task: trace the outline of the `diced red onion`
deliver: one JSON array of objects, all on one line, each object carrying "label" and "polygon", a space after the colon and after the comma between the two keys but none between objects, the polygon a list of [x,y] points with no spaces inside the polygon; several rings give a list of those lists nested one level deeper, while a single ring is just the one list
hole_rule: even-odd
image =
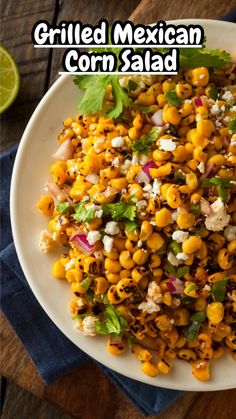
[{"label": "diced red onion", "polygon": [[58,160],[62,160],[65,161],[69,159],[73,156],[74,151],[74,147],[71,141],[72,140],[68,138],[62,143],[58,149],[53,155],[54,158]]},{"label": "diced red onion", "polygon": [[211,207],[208,201],[203,198],[200,199],[200,204],[201,214],[205,215],[207,215],[205,216],[210,215],[211,211]]},{"label": "diced red onion", "polygon": [[184,290],[184,285],[182,281],[178,278],[174,276],[170,276],[167,281],[166,284],[170,292],[174,294],[182,294]]},{"label": "diced red onion", "polygon": [[93,173],[92,173],[88,175],[87,175],[85,179],[89,182],[93,184],[97,184],[99,180],[99,176],[97,174]]},{"label": "diced red onion", "polygon": [[159,127],[163,126],[164,125],[163,116],[163,111],[164,110],[160,109],[154,113],[151,118],[151,120],[153,123],[155,125]]},{"label": "diced red onion", "polygon": [[73,242],[77,244],[80,248],[82,252],[88,255],[92,253],[95,249],[95,246],[90,244],[87,239],[87,238],[86,234],[78,234],[78,233],[76,234],[70,238],[70,242]]},{"label": "diced red onion", "polygon": [[157,166],[153,160],[149,160],[142,168],[139,173],[138,173],[136,177],[136,181],[139,183],[148,182],[151,178],[150,171],[149,169],[153,168],[157,168]]},{"label": "diced red onion", "polygon": [[211,163],[207,168],[204,174],[201,176],[200,181],[202,181],[206,178],[210,178],[214,176],[216,174],[218,167],[215,163]]},{"label": "diced red onion", "polygon": [[196,107],[203,106],[203,103],[201,98],[200,97],[196,97],[194,100],[194,103]]},{"label": "diced red onion", "polygon": [[54,199],[55,203],[57,203],[59,201],[65,201],[66,199],[66,195],[63,190],[61,190],[57,184],[53,182],[48,181],[45,187],[45,190],[49,191]]}]

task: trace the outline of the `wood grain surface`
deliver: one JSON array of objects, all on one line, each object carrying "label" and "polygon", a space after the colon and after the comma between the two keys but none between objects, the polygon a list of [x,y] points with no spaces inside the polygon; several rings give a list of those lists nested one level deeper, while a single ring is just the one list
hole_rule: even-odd
[{"label": "wood grain surface", "polygon": [[[87,23],[93,24],[103,17],[111,22],[118,19],[124,20],[129,17],[136,23],[148,23],[163,20],[183,18],[207,18],[216,19],[230,11],[236,4],[236,0],[199,0],[195,2],[188,0],[124,0],[39,0],[1,0],[1,43],[8,48],[15,58],[20,70],[21,78],[20,92],[13,106],[4,113],[1,119],[2,149],[4,149],[19,142],[24,129],[29,118],[39,101],[56,78],[61,65],[61,50],[34,49],[31,42],[31,28],[37,20],[44,19],[58,24],[61,20],[79,19]],[[83,419],[140,419],[144,417],[121,391],[117,388],[95,364],[91,362],[68,374],[50,386],[46,386],[32,361],[3,314],[0,319],[1,341],[1,374],[7,378],[7,386],[2,391],[4,398],[2,419],[67,419],[71,417]],[[177,402],[165,412],[154,418],[159,419],[236,419],[236,390],[201,393],[188,392]],[[48,402],[60,409],[60,411],[50,406]]]}]

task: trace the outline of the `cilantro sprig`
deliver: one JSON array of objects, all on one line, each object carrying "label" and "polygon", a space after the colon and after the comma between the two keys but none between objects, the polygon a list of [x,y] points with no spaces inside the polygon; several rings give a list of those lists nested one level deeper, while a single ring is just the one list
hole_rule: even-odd
[{"label": "cilantro sprig", "polygon": [[102,205],[103,214],[106,216],[110,216],[113,220],[117,221],[122,220],[128,220],[133,222],[135,220],[136,214],[136,209],[137,211],[136,205],[130,203],[130,202],[126,203],[122,202],[116,202],[118,203],[114,203],[106,204]]},{"label": "cilantro sprig", "polygon": [[185,333],[184,333],[187,340],[188,341],[194,341],[197,337],[202,323],[205,321],[206,317],[205,313],[201,311],[199,311],[192,315],[190,319],[190,323],[188,327],[185,331]]},{"label": "cilantro sprig", "polygon": [[60,214],[64,215],[68,213],[68,212],[71,207],[69,203],[67,202],[59,202],[56,207],[56,209],[59,213],[60,211]]},{"label": "cilantro sprig", "polygon": [[220,302],[224,301],[226,291],[226,287],[228,282],[228,279],[223,279],[225,280],[221,280],[214,283],[211,290],[211,294],[212,298],[214,301],[218,301]]},{"label": "cilantro sprig", "polygon": [[138,140],[132,142],[131,145],[133,151],[137,152],[138,155],[143,154],[147,155],[149,150],[149,148],[157,139],[158,132],[158,128],[157,127],[153,127],[150,132]]},{"label": "cilantro sprig", "polygon": [[176,91],[174,90],[170,90],[166,92],[166,98],[168,102],[168,104],[174,106],[178,106],[182,104],[182,100],[178,97]]},{"label": "cilantro sprig", "polygon": [[233,132],[231,133],[236,133],[236,115],[231,121],[228,126],[229,131]]},{"label": "cilantro sprig", "polygon": [[211,179],[206,179],[202,182],[201,186],[204,187],[210,187],[214,185],[216,186],[217,192],[222,201],[225,202],[228,200],[228,190],[231,184],[230,180],[222,178],[209,178]]},{"label": "cilantro sprig", "polygon": [[75,206],[75,213],[71,215],[73,219],[79,222],[91,222],[94,218],[95,211],[88,205],[89,206],[85,206],[83,202],[80,202],[79,204]]},{"label": "cilantro sprig", "polygon": [[129,327],[127,322],[114,307],[115,306],[109,305],[106,309],[104,313],[104,320],[102,321],[99,320],[95,322],[95,328],[97,333],[106,335],[109,334],[113,334],[118,336],[122,334],[123,331]]},{"label": "cilantro sprig", "polygon": [[179,48],[180,54],[180,68],[187,68],[202,67],[202,66],[210,68],[221,68],[225,66],[231,62],[231,57],[229,53],[225,51],[218,49],[211,50],[204,47],[200,49],[190,48]]}]

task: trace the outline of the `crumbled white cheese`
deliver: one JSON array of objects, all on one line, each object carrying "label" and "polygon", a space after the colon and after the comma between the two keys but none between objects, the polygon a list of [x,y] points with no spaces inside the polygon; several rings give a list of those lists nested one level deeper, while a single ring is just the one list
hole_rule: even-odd
[{"label": "crumbled white cheese", "polygon": [[137,156],[135,153],[132,158],[132,162],[131,160],[132,165],[138,165],[139,161]]},{"label": "crumbled white cheese", "polygon": [[102,251],[97,251],[93,253],[95,258],[99,259],[103,259],[104,257]]},{"label": "crumbled white cheese", "polygon": [[215,123],[216,127],[220,128],[222,125],[222,123],[218,120],[216,120]]},{"label": "crumbled white cheese", "polygon": [[101,146],[104,142],[105,141],[104,138],[98,138],[94,143],[94,149],[96,153],[99,153],[100,152],[102,148]]},{"label": "crumbled white cheese", "polygon": [[202,119],[200,114],[197,114],[195,117],[196,122],[200,121]]},{"label": "crumbled white cheese", "polygon": [[226,91],[222,96],[222,99],[226,101],[227,102],[234,101],[234,97],[230,91]]},{"label": "crumbled white cheese", "polygon": [[213,115],[218,115],[220,112],[220,106],[219,108],[218,104],[214,104],[211,109],[212,116]]},{"label": "crumbled white cheese", "polygon": [[173,221],[176,221],[178,216],[178,211],[176,210],[172,212],[171,217]]},{"label": "crumbled white cheese", "polygon": [[148,288],[147,297],[151,299],[156,303],[160,303],[162,301],[162,297],[161,288],[157,283],[156,281],[151,281],[148,286]]},{"label": "crumbled white cheese", "polygon": [[231,108],[231,112],[236,112],[236,105]]},{"label": "crumbled white cheese", "polygon": [[107,223],[105,229],[105,233],[110,235],[114,235],[118,234],[120,230],[117,222],[113,221],[111,221]]},{"label": "crumbled white cheese", "polygon": [[167,260],[169,261],[171,265],[176,266],[177,266],[179,265],[179,261],[178,260],[172,252],[169,252],[167,256]]},{"label": "crumbled white cheese", "polygon": [[223,230],[228,224],[230,219],[230,215],[227,214],[225,207],[221,199],[222,198],[218,198],[212,205],[211,203],[211,211],[210,215],[207,216],[205,220],[205,224],[207,229],[215,232]]},{"label": "crumbled white cheese", "polygon": [[79,319],[76,323],[76,328],[80,330],[84,335],[89,336],[95,336],[96,334],[95,322],[99,319],[98,318],[93,316],[87,316],[82,320],[83,319]]},{"label": "crumbled white cheese", "polygon": [[64,265],[65,270],[67,271],[73,268],[74,268],[76,259],[75,258],[71,258],[73,259],[70,259],[70,261]]},{"label": "crumbled white cheese", "polygon": [[161,191],[160,187],[161,189],[161,183],[156,177],[153,182],[153,188],[152,197],[160,196]]},{"label": "crumbled white cheese", "polygon": [[146,184],[143,188],[144,191],[151,191],[152,189],[152,188],[151,184]]},{"label": "crumbled white cheese", "polygon": [[112,166],[119,167],[120,161],[119,162],[119,157],[115,157],[112,162]]},{"label": "crumbled white cheese", "polygon": [[143,154],[139,157],[139,161],[142,166],[146,164],[147,163],[149,159],[148,156],[147,156]]},{"label": "crumbled white cheese", "polygon": [[183,252],[181,252],[176,255],[177,260],[182,261],[180,260],[184,261],[187,260],[189,256]]},{"label": "crumbled white cheese", "polygon": [[103,212],[103,210],[101,209],[97,210],[96,210],[94,214],[95,218],[102,218]]},{"label": "crumbled white cheese", "polygon": [[112,147],[116,148],[121,147],[124,145],[124,141],[123,137],[116,137],[112,139],[111,143]]},{"label": "crumbled white cheese", "polygon": [[87,234],[87,239],[90,245],[92,245],[96,243],[101,237],[101,235],[99,231],[89,231],[88,236]]},{"label": "crumbled white cheese", "polygon": [[190,233],[179,230],[175,230],[177,231],[174,231],[172,235],[172,239],[176,241],[178,243],[182,243],[187,240],[187,239],[189,235],[189,234]]},{"label": "crumbled white cheese", "polygon": [[203,174],[205,173],[205,166],[204,162],[200,162],[197,167],[200,173]]},{"label": "crumbled white cheese", "polygon": [[143,303],[139,304],[138,309],[142,310],[143,311],[149,313],[147,314],[152,314],[152,313],[160,311],[160,306],[152,301],[151,299],[147,299],[149,300],[142,302]]},{"label": "crumbled white cheese", "polygon": [[145,208],[146,208],[147,204],[147,201],[145,200],[141,200],[137,202],[136,205],[139,210],[141,210]]},{"label": "crumbled white cheese", "polygon": [[137,245],[140,249],[142,246],[142,241],[140,240],[138,240]]},{"label": "crumbled white cheese", "polygon": [[79,297],[77,301],[77,306],[79,307],[83,307],[84,305],[84,303],[83,298]]},{"label": "crumbled white cheese", "polygon": [[202,288],[206,291],[210,291],[209,292],[211,291],[211,287],[207,284]]},{"label": "crumbled white cheese", "polygon": [[107,187],[107,188],[103,193],[105,197],[109,197],[116,194],[118,191],[114,188],[110,186]]},{"label": "crumbled white cheese", "polygon": [[227,241],[229,241],[236,240],[236,226],[231,225],[229,224],[225,229],[223,234]]},{"label": "crumbled white cheese", "polygon": [[132,163],[131,160],[127,159],[125,161],[121,166],[121,172],[124,174],[126,174]]},{"label": "crumbled white cheese", "polygon": [[52,236],[50,232],[46,229],[41,231],[40,236],[39,246],[42,252],[47,253],[53,246],[55,242],[55,241]]},{"label": "crumbled white cheese", "polygon": [[112,237],[105,235],[103,238],[103,242],[105,251],[108,253],[110,253],[112,249],[113,245],[113,243],[114,239]]},{"label": "crumbled white cheese", "polygon": [[175,142],[171,139],[163,139],[159,141],[161,142],[160,143],[159,148],[160,150],[169,151],[173,151],[175,150],[177,146]]}]

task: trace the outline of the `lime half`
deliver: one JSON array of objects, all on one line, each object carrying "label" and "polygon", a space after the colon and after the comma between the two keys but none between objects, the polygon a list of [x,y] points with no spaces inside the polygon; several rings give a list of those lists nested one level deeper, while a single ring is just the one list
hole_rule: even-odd
[{"label": "lime half", "polygon": [[15,62],[12,57],[7,50],[0,45],[0,114],[5,110],[11,105],[15,98],[18,92],[19,88],[19,74],[18,69]]}]

